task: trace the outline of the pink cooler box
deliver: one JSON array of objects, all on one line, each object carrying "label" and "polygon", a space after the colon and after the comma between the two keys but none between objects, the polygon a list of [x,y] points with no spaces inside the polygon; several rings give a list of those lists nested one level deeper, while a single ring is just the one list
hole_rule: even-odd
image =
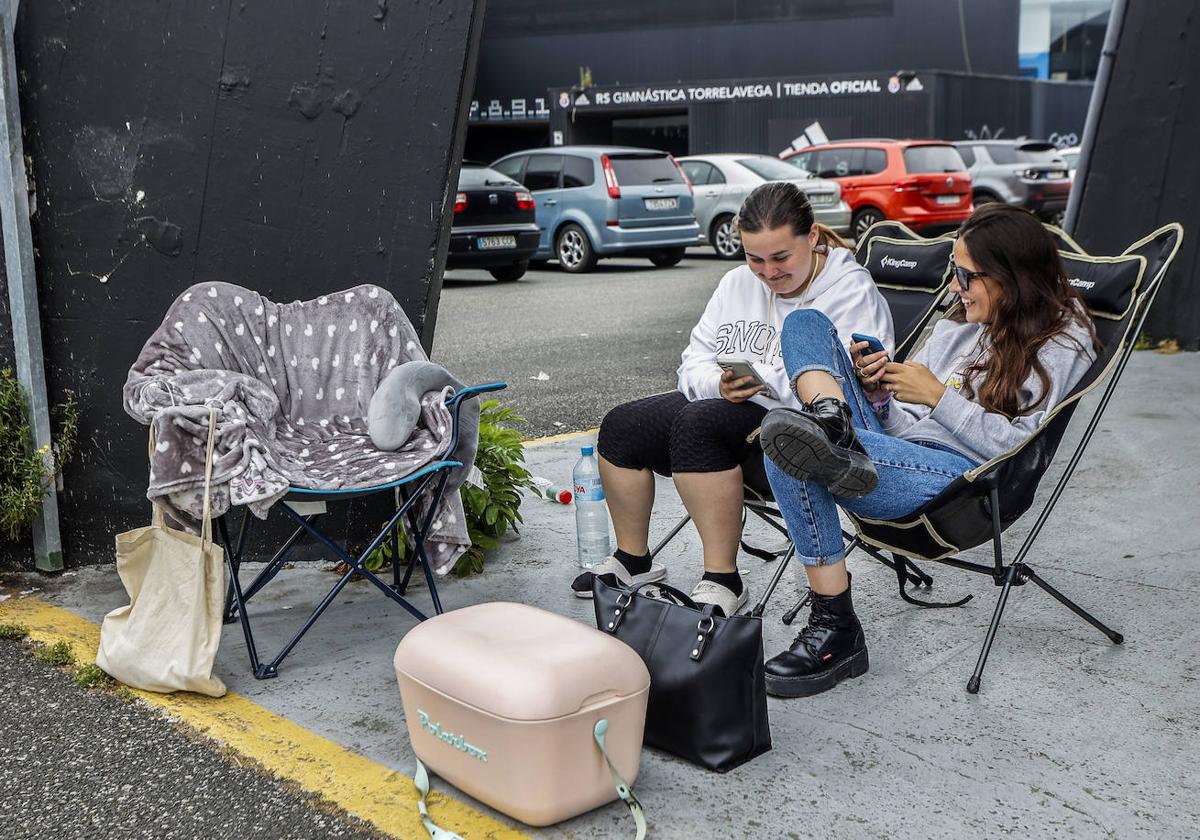
[{"label": "pink cooler box", "polygon": [[607,751],[615,766],[631,785],[638,772],[650,677],[640,657],[624,643],[572,619],[525,605],[500,602],[467,607],[430,618],[408,631],[393,657],[411,742],[416,755],[433,771],[473,797],[522,822],[539,827],[555,823],[618,799],[608,767],[592,733],[599,719],[608,719]]}]

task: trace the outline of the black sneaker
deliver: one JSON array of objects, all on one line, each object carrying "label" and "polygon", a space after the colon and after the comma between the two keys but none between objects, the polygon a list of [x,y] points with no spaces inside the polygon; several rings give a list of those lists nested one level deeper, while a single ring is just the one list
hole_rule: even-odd
[{"label": "black sneaker", "polygon": [[814,480],[826,486],[833,495],[848,498],[858,498],[868,494],[878,486],[878,477],[874,465],[856,436],[849,405],[830,396],[816,401],[801,411],[782,407],[769,410],[761,425],[760,439],[764,454],[786,474],[802,480]]}]

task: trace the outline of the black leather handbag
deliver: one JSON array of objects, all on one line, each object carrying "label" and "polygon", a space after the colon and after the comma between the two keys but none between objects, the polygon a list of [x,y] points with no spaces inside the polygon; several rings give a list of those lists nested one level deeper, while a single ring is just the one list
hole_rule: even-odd
[{"label": "black leather handbag", "polygon": [[[713,605],[698,606],[688,595],[662,583],[643,584],[633,590],[610,586],[598,577],[593,582],[594,607],[598,628],[631,646],[643,658],[651,676],[644,742],[711,770],[726,772],[772,748],[766,701],[761,617],[744,615],[725,617],[715,614]],[[642,591],[652,586],[662,597],[651,597]]]}]

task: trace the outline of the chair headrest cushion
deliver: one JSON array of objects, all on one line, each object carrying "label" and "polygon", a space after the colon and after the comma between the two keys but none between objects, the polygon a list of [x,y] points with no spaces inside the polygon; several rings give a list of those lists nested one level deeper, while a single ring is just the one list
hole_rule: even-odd
[{"label": "chair headrest cushion", "polygon": [[1079,293],[1094,316],[1112,319],[1121,319],[1129,309],[1140,285],[1146,268],[1145,257],[1134,255],[1115,257],[1094,257],[1085,255],[1060,252],[1069,283]]},{"label": "chair headrest cushion", "polygon": [[944,286],[948,279],[950,259],[953,247],[953,240],[948,238],[925,240],[904,240],[885,237],[874,237],[867,242],[863,264],[880,287],[936,291]]}]

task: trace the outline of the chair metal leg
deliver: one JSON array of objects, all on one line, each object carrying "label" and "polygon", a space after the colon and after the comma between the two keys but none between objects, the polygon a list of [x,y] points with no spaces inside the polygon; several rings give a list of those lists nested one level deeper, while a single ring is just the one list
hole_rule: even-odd
[{"label": "chair metal leg", "polygon": [[967,684],[967,691],[972,694],[978,693],[982,674],[996,634],[1011,588],[1019,573],[1018,568],[1014,565],[1008,567],[1005,576],[1003,586],[974,671]]},{"label": "chair metal leg", "polygon": [[685,514],[681,520],[677,523],[663,540],[662,540],[651,550],[650,555],[652,559],[691,521],[690,515]]},{"label": "chair metal leg", "polygon": [[1026,565],[1022,565],[1022,569],[1025,576],[1062,604],[1101,632],[1115,644],[1123,644],[1124,639],[1123,634],[1113,630],[1083,609],[1052,586]]},{"label": "chair metal leg", "polygon": [[782,618],[783,623],[790,626],[794,621],[797,616],[811,600],[812,594],[811,590],[807,589],[796,604],[785,613]]}]

